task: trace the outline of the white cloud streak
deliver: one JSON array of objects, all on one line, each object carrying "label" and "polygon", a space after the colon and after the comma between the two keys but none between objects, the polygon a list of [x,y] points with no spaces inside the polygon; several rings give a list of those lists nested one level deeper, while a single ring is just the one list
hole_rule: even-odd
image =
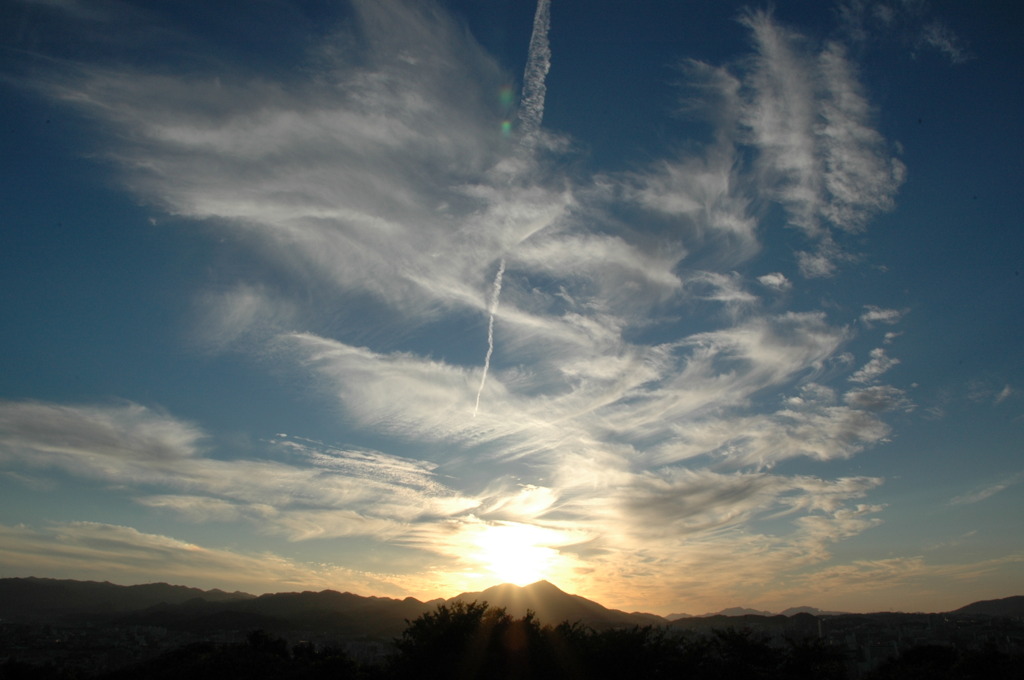
[{"label": "white cloud streak", "polygon": [[952,63],[957,64],[963,63],[972,59],[973,55],[956,34],[939,20],[933,20],[924,26],[920,38],[921,43],[936,49],[947,57]]},{"label": "white cloud streak", "polygon": [[871,359],[860,369],[850,376],[849,380],[853,382],[863,383],[867,384],[875,382],[881,375],[900,363],[898,359],[888,356],[884,348],[876,348],[870,351]]},{"label": "white cloud streak", "polygon": [[792,288],[792,284],[786,276],[780,273],[776,272],[759,276],[757,279],[759,283],[767,288],[782,292]]},{"label": "white cloud streak", "polygon": [[876,41],[880,42],[894,40],[913,46],[912,56],[917,57],[919,50],[936,50],[954,64],[960,64],[975,57],[963,39],[941,19],[931,15],[931,9],[927,0],[916,0],[912,2],[890,2],[886,0],[844,0],[838,6],[841,28],[856,42]]},{"label": "white cloud streak", "polygon": [[981,502],[990,498],[1021,482],[1024,478],[1024,473],[1017,473],[997,482],[974,490],[966,494],[953,498],[950,502],[951,505],[970,505]]},{"label": "white cloud streak", "polygon": [[861,322],[870,327],[876,323],[880,323],[888,325],[893,325],[899,323],[907,312],[906,310],[900,310],[883,308],[873,305],[866,305],[863,312],[860,317]]},{"label": "white cloud streak", "polygon": [[538,0],[529,47],[519,114],[519,131],[521,142],[527,149],[535,145],[543,116],[546,92],[546,77],[550,68],[551,54],[548,35],[550,28],[550,0]]},{"label": "white cloud streak", "polygon": [[858,232],[873,215],[892,208],[895,193],[903,180],[905,169],[901,162],[887,154],[884,138],[870,126],[871,110],[842,46],[831,42],[817,55],[808,54],[801,36],[778,26],[767,13],[751,12],[742,19],[752,32],[758,53],[751,78],[753,94],[741,117],[753,144],[759,151],[758,165],[763,191],[775,197],[785,207],[791,225],[822,241],[819,250],[805,254],[803,270],[806,276],[831,276],[834,264],[841,257],[830,232]]},{"label": "white cloud streak", "polygon": [[247,553],[231,550],[206,547],[164,535],[142,532],[131,527],[93,522],[67,522],[38,527],[0,525],[0,563],[6,573],[28,573],[55,578],[110,580],[124,584],[138,584],[159,581],[205,588],[220,588],[228,591],[243,590],[257,594],[298,590],[336,588],[341,582],[359,590],[404,595],[406,591],[394,583],[397,579],[379,578],[367,573],[335,567],[304,564],[270,552]]},{"label": "white cloud streak", "polygon": [[[222,520],[244,518],[263,524],[265,529],[298,540],[316,535],[371,535],[399,531],[402,522],[459,513],[477,506],[478,502],[456,493],[436,481],[429,467],[383,454],[312,449],[307,445],[286,441],[277,443],[280,451],[302,456],[303,465],[258,459],[220,460],[208,457],[195,445],[202,435],[193,426],[134,404],[107,407],[67,406],[27,402],[0,402],[0,460],[39,470],[56,469],[101,482],[140,489],[135,498],[144,505],[176,510],[188,517]],[[294,516],[308,516],[312,512],[321,513],[319,529],[290,532]],[[174,489],[174,494],[147,494],[142,491],[155,488]]]},{"label": "white cloud streak", "polygon": [[489,317],[487,339],[488,346],[481,375],[481,380],[476,396],[473,412],[475,418],[479,410],[481,395],[484,389],[494,347],[494,321],[498,306],[505,267],[505,260],[501,259],[493,284],[493,288],[488,309]]}]

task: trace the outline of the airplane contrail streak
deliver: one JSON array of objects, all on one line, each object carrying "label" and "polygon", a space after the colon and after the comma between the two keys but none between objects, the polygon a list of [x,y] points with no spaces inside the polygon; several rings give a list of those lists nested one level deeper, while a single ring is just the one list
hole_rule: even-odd
[{"label": "airplane contrail streak", "polygon": [[[550,26],[550,0],[538,0],[533,26],[524,76],[521,104],[518,116],[520,127],[520,143],[523,148],[530,149],[534,147],[543,116],[546,92],[546,78],[550,68],[551,54],[548,34]],[[493,286],[489,306],[488,347],[485,357],[481,381],[477,392],[473,414],[474,419],[478,412],[482,393],[485,385],[494,348],[494,320],[500,297],[503,276],[505,269],[505,259],[501,258]]]},{"label": "airplane contrail streak", "polygon": [[542,120],[546,93],[546,77],[550,67],[551,54],[548,36],[550,23],[550,0],[539,0],[535,15],[524,78],[520,109],[518,115],[520,125],[521,143],[526,146],[533,146]]},{"label": "airplane contrail streak", "polygon": [[484,365],[480,384],[477,393],[473,416],[476,417],[479,407],[481,397],[485,384],[494,347],[494,320],[498,305],[502,285],[502,281],[505,269],[505,260],[501,259],[495,279],[489,304],[488,348],[485,357]]}]

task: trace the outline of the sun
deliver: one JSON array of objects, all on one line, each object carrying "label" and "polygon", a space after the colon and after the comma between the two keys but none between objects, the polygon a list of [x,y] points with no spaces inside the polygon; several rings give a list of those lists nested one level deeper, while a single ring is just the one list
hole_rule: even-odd
[{"label": "sun", "polygon": [[509,583],[522,586],[541,580],[550,579],[557,568],[560,560],[559,551],[545,544],[551,539],[549,532],[541,528],[523,524],[504,523],[485,526],[474,539],[472,558],[478,562],[483,570],[498,583]]}]

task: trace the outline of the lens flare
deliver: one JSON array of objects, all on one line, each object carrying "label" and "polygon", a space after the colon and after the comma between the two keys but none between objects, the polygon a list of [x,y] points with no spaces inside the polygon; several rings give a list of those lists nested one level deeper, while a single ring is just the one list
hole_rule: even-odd
[{"label": "lens flare", "polygon": [[515,97],[513,88],[509,85],[503,85],[499,90],[499,99],[501,107],[506,111],[510,110],[513,105]]}]

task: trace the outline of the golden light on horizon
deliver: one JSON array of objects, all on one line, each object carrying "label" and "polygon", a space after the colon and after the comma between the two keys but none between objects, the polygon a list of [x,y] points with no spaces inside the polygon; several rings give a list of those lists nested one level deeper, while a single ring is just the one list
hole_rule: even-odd
[{"label": "golden light on horizon", "polygon": [[482,528],[474,538],[471,552],[466,556],[479,563],[481,569],[498,583],[510,583],[522,586],[541,580],[555,580],[563,567],[564,558],[557,549],[550,547],[553,532],[544,528],[523,524],[493,524]]}]

